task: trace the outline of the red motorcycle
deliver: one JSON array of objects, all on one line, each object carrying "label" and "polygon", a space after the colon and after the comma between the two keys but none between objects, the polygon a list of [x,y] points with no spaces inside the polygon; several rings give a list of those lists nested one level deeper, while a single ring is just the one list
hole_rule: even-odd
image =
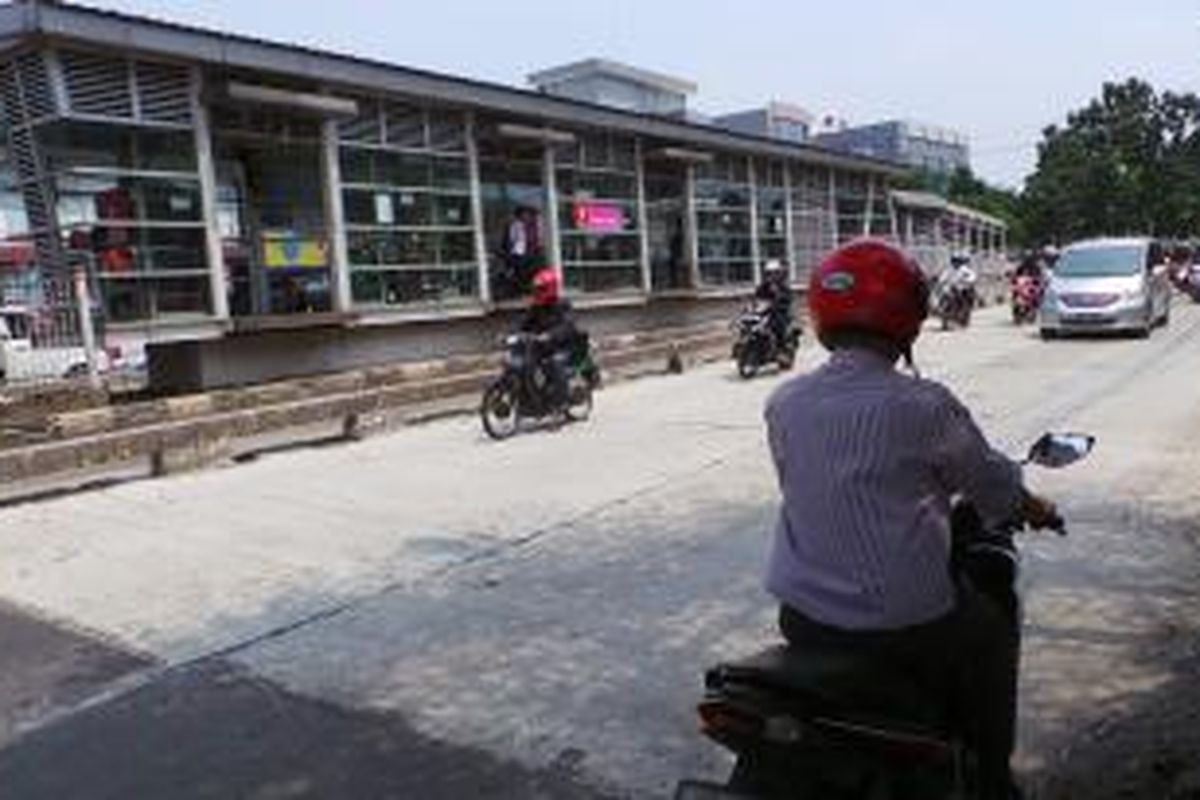
[{"label": "red motorcycle", "polygon": [[1032,275],[1023,274],[1015,276],[1012,284],[1011,297],[1012,316],[1014,324],[1018,325],[1036,320],[1042,297],[1042,282]]}]

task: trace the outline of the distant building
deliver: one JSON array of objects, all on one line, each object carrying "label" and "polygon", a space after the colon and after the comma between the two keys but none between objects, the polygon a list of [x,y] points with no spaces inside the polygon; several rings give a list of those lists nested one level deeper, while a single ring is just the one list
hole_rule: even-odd
[{"label": "distant building", "polygon": [[604,59],[593,58],[536,72],[528,76],[529,83],[539,91],[549,95],[582,101],[638,113],[666,115],[687,118],[687,97],[696,93],[698,85],[687,80]]},{"label": "distant building", "polygon": [[949,129],[903,120],[892,120],[864,126],[846,127],[819,134],[815,139],[819,144],[833,149],[897,162],[937,173],[947,173],[970,166],[968,141],[964,134]]},{"label": "distant building", "polygon": [[807,142],[810,138],[815,117],[811,113],[801,107],[776,101],[772,101],[762,108],[718,116],[713,120],[713,124],[731,130],[799,143]]}]

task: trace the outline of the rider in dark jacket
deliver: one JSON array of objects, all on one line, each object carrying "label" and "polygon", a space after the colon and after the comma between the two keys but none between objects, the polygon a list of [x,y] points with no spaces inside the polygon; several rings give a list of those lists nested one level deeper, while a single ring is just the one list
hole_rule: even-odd
[{"label": "rider in dark jacket", "polygon": [[756,289],[755,294],[756,299],[766,301],[769,305],[768,313],[770,327],[777,346],[781,348],[785,346],[793,321],[793,293],[788,283],[786,271],[778,260],[772,260],[767,262],[764,268],[763,278]]},{"label": "rider in dark jacket", "polygon": [[536,355],[549,383],[552,401],[558,406],[565,406],[568,398],[568,386],[567,369],[573,350],[583,335],[574,324],[570,303],[561,296],[561,283],[557,271],[550,267],[544,267],[535,274],[532,281],[531,304],[518,328],[523,332],[537,335]]}]

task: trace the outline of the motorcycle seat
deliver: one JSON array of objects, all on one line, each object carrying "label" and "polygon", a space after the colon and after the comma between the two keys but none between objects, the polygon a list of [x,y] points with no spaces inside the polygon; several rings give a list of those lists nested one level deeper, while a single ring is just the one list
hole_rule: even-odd
[{"label": "motorcycle seat", "polygon": [[811,713],[853,718],[893,727],[926,732],[950,730],[951,716],[947,699],[923,685],[914,677],[890,665],[845,649],[822,647],[799,649],[779,644],[746,659],[717,665],[706,676],[706,686],[711,693],[747,688],[779,694],[784,702]]}]

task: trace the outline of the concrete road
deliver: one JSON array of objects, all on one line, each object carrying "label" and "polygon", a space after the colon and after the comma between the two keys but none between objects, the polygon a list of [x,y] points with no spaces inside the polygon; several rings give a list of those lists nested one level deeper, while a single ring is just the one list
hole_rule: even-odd
[{"label": "concrete road", "polygon": [[[355,444],[284,453],[228,469],[145,482],[0,510],[1,640],[51,643],[11,649],[2,657],[14,676],[0,685],[0,786],[20,798],[663,797],[680,775],[720,776],[727,758],[696,736],[692,710],[704,666],[771,641],[773,609],[758,580],[776,497],[759,423],[762,403],[780,377],[744,382],[720,365],[616,386],[601,393],[593,421],[496,444],[484,439],[475,419],[449,420]],[[1014,329],[1000,310],[981,314],[972,330],[923,336],[917,356],[926,373],[949,384],[969,403],[998,445],[1016,452],[1048,427],[1087,430],[1101,438],[1093,459],[1062,473],[1031,475],[1032,483],[1061,499],[1073,535],[1031,537],[1026,544],[1028,615],[1022,699],[1022,767],[1046,797],[1114,797],[1131,785],[1163,793],[1200,751],[1200,705],[1190,681],[1198,664],[1200,509],[1200,309],[1177,302],[1172,325],[1149,340],[1040,341],[1030,328]],[[810,369],[823,355],[810,345],[798,367]]]}]

